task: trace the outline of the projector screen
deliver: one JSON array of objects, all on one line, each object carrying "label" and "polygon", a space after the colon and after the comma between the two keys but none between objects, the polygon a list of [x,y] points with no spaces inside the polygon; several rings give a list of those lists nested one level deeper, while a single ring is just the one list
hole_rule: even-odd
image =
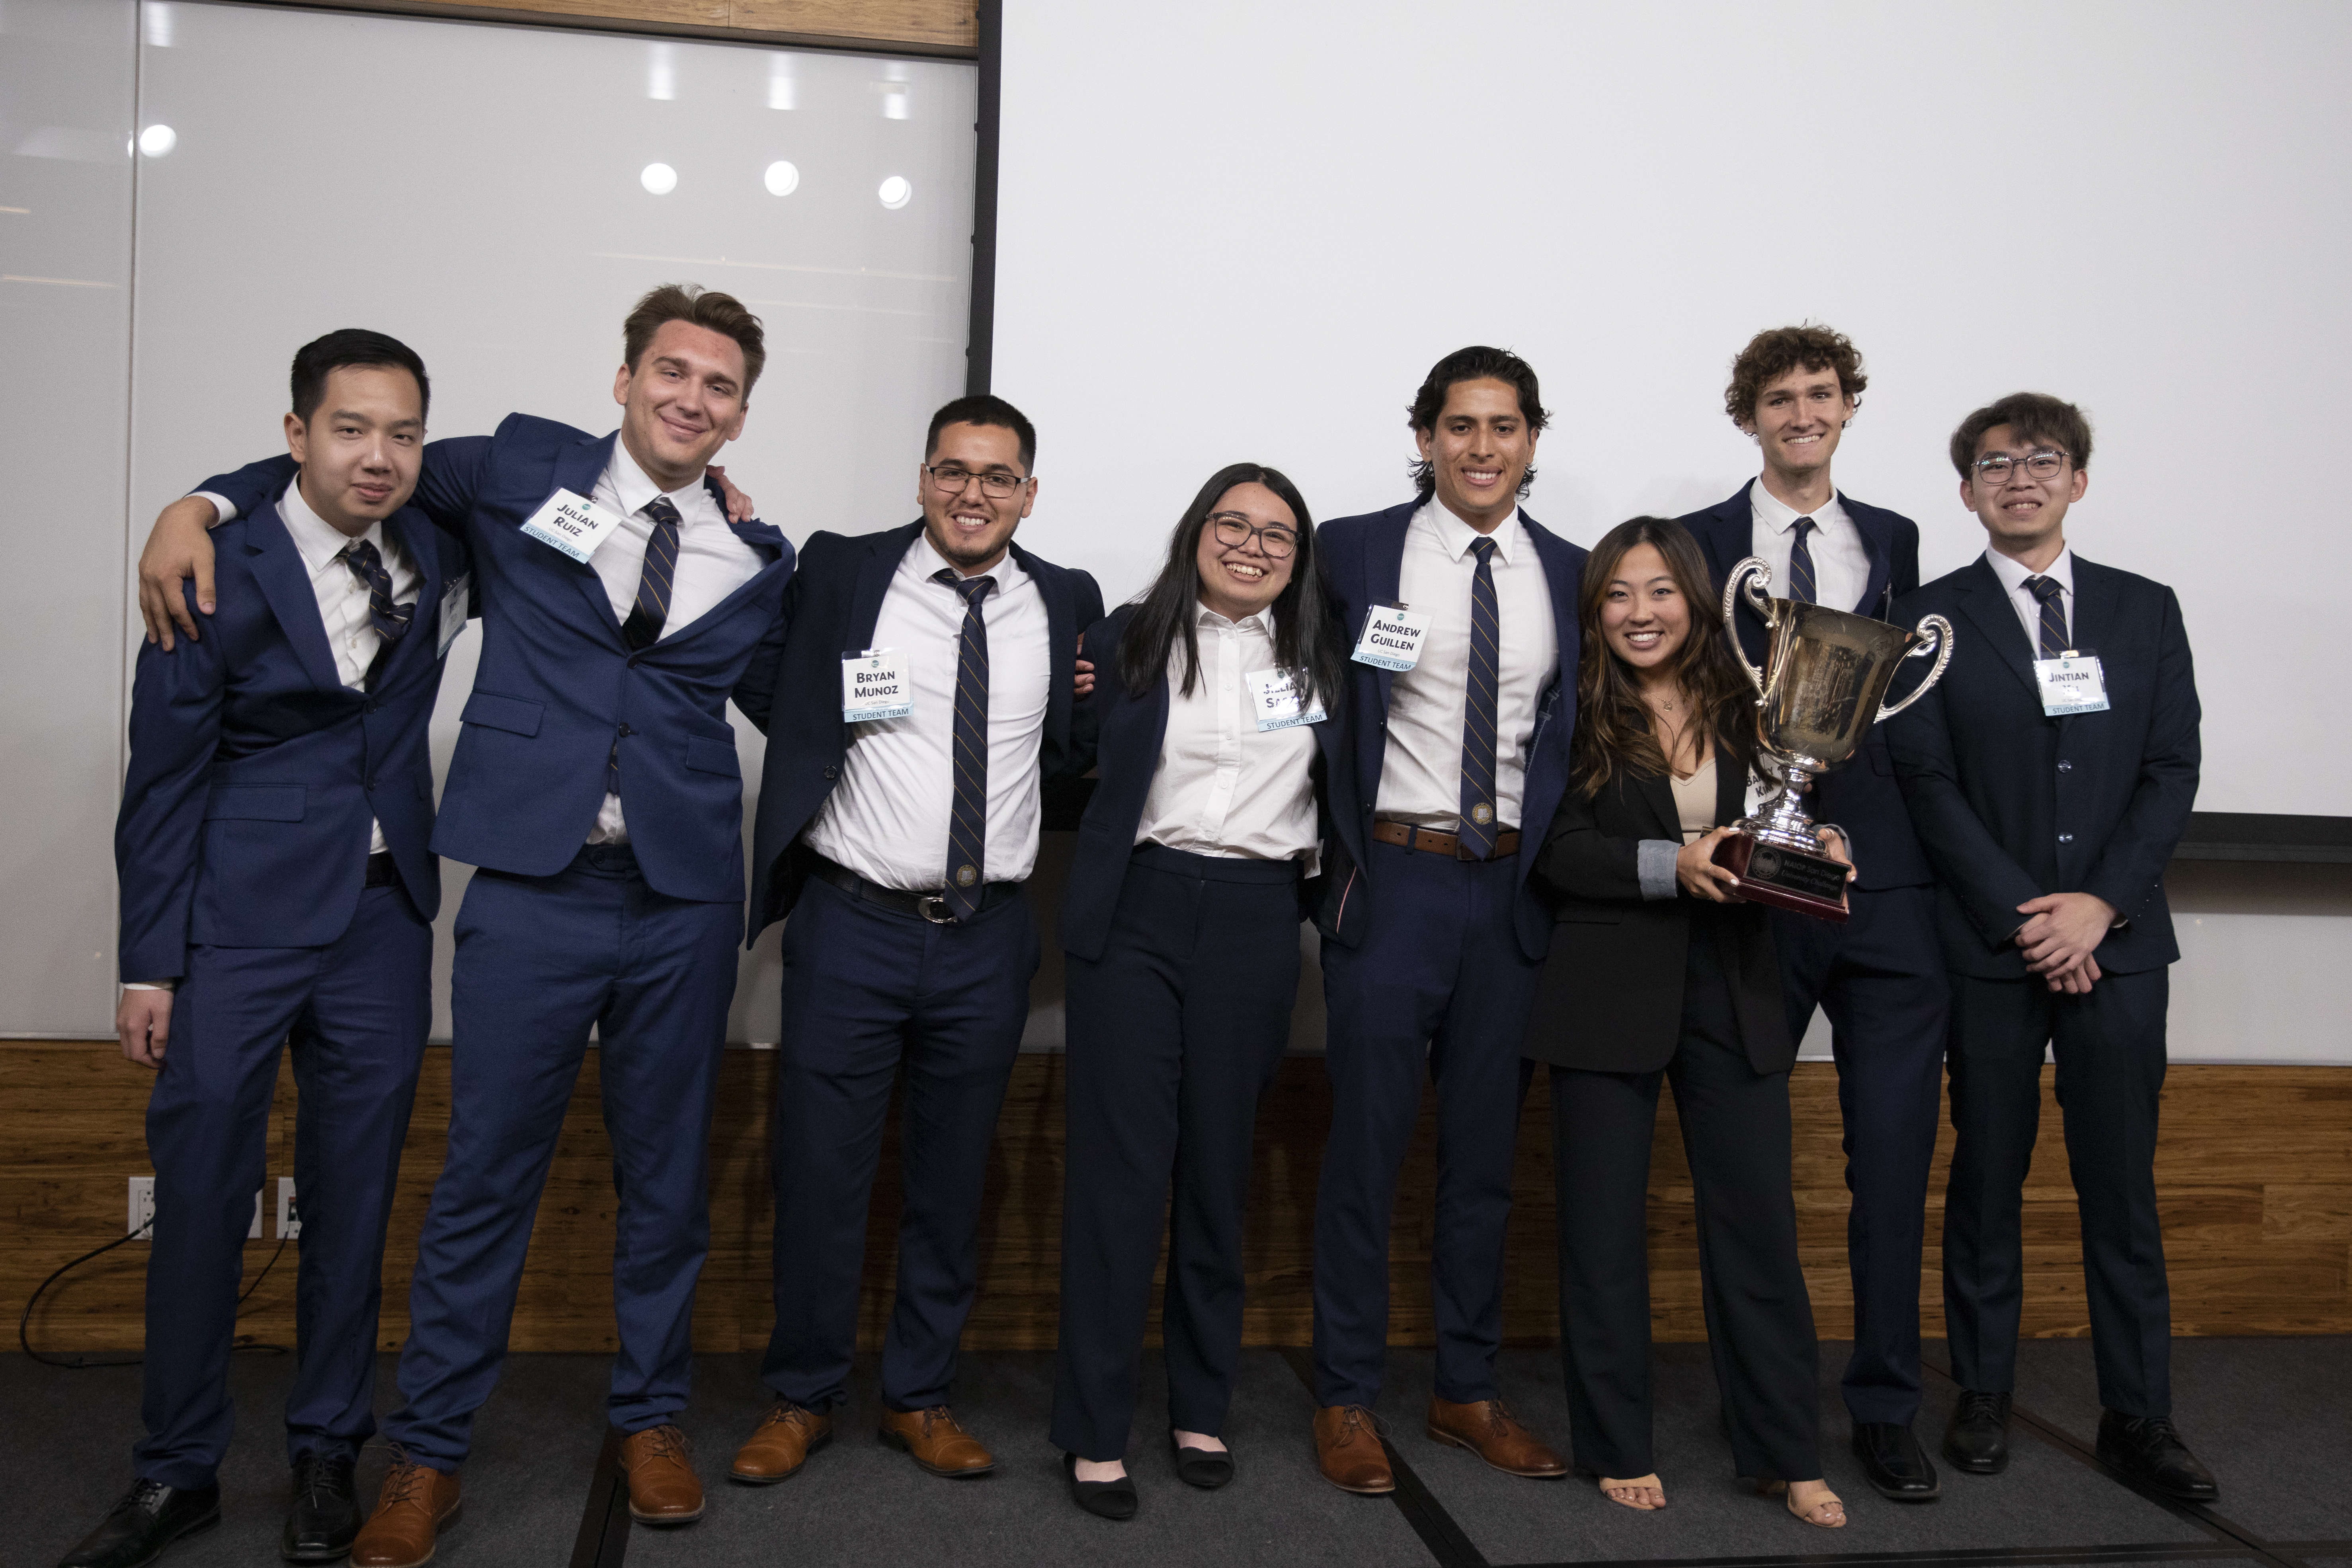
[{"label": "projector screen", "polygon": [[2173,584],[2185,608],[2204,703],[2202,811],[2352,815],[2352,732],[2312,719],[2334,709],[2352,536],[2342,521],[2333,448],[2352,418],[2352,313],[2339,272],[2351,241],[2351,7],[2271,1],[2223,8],[2150,0],[1896,6],[1844,0],[1795,11],[1709,0],[1655,5],[1501,0],[1469,11],[1371,0],[1342,9],[1204,0],[1183,13],[1059,0],[1006,0],[993,384],[1039,425],[1041,495],[1024,542],[1095,570],[1112,602],[1141,589],[1184,501],[1214,468],[1247,458],[1287,470],[1320,518],[1408,499],[1406,402],[1439,355],[1472,342],[1512,346],[1536,365],[1551,414],[1529,514],[1586,545],[1623,518],[1714,504],[1757,473],[1757,452],[1722,411],[1728,362],[1757,330],[1811,320],[1850,333],[1864,355],[1870,386],[1835,460],[1842,490],[1917,521],[1927,578],[1966,563],[1985,543],[1944,451],[1967,412],[2011,390],[2045,390],[2084,406],[2098,435],[2088,491],[2066,521],[2080,554]]}]

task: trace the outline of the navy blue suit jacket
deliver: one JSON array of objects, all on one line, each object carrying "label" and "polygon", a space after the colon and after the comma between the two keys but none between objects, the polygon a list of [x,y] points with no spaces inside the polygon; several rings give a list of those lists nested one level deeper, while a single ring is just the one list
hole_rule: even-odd
[{"label": "navy blue suit jacket", "polygon": [[[1171,706],[1169,680],[1158,680],[1143,697],[1133,696],[1117,674],[1120,641],[1138,607],[1129,604],[1087,628],[1085,638],[1098,672],[1095,691],[1082,702],[1081,726],[1093,736],[1097,786],[1079,823],[1076,855],[1062,903],[1059,938],[1066,952],[1087,959],[1099,958],[1105,945],[1163,746]],[[1328,838],[1328,817],[1322,785],[1346,757],[1339,713],[1313,726],[1318,744],[1318,818]],[[1302,891],[1302,920],[1313,906],[1314,891]]]},{"label": "navy blue suit jacket", "polygon": [[[509,415],[493,436],[449,438],[428,444],[414,504],[435,523],[468,542],[475,564],[484,641],[432,845],[439,854],[513,875],[551,876],[572,862],[593,826],[605,793],[608,756],[617,746],[629,839],[646,882],[662,894],[698,901],[734,901],[743,897],[741,773],[725,701],[752,665],[773,661],[782,644],[781,609],[794,552],[778,530],[760,522],[729,525],[766,563],[730,596],[688,626],[639,652],[630,651],[596,570],[521,534],[520,527],[558,488],[587,497],[610,459],[614,440],[523,415]],[[204,482],[244,510],[282,465],[272,461]]]},{"label": "navy blue suit jacket", "polygon": [[1898,620],[1937,611],[1955,623],[1955,652],[1942,681],[1916,704],[1885,726],[1914,824],[1937,874],[1937,923],[1948,963],[1955,972],[1987,978],[2021,978],[2025,963],[2010,940],[2025,919],[2016,906],[2048,892],[2087,891],[2107,901],[2127,921],[2095,950],[2102,971],[2130,973],[2174,963],[2179,953],[2161,877],[2193,806],[2201,753],[2191,657],[2177,597],[2168,586],[2074,556],[2074,646],[2101,657],[2110,710],[2053,719],[2043,714],[2031,664],[2036,654],[1994,571],[1981,557],[1896,602]]},{"label": "navy blue suit jacket", "polygon": [[[1807,809],[1815,820],[1844,826],[1854,837],[1858,887],[1864,890],[1926,885],[1935,879],[1905,806],[1883,726],[1873,725],[1854,757],[1816,781]],[[1918,587],[1918,531],[1916,523],[1895,512],[1860,503],[1840,493],[1838,499],[1862,536],[1871,572],[1860,604],[1834,607],[1886,619],[1894,600]],[[1709,563],[1717,598],[1706,609],[1713,619],[1728,571],[1753,552],[1752,480],[1724,502],[1678,520],[1696,536]],[[1762,668],[1768,638],[1761,619],[1742,596],[1735,611],[1739,642],[1751,665]]]},{"label": "navy blue suit jacket", "polygon": [[435,812],[426,730],[440,679],[438,608],[446,587],[467,570],[464,547],[405,508],[383,525],[422,579],[409,631],[390,648],[365,692],[342,685],[307,565],[272,500],[215,531],[219,611],[205,623],[205,636],[167,655],[150,643],[138,655],[130,722],[131,755],[116,833],[121,979],[137,983],[184,976],[189,946],[307,947],[331,943],[348,928],[364,886],[372,817],[379,821],[409,895],[427,920],[437,911],[441,882],[429,842]]},{"label": "navy blue suit jacket", "polygon": [[[1533,961],[1548,952],[1553,921],[1541,895],[1528,882],[1528,871],[1566,786],[1576,712],[1576,674],[1580,647],[1577,598],[1586,551],[1541,529],[1522,509],[1519,515],[1544,568],[1554,612],[1559,659],[1539,701],[1538,719],[1528,746],[1520,829],[1526,837],[1517,861],[1515,924],[1523,952]],[[1391,672],[1350,660],[1343,724],[1351,755],[1332,771],[1328,791],[1334,830],[1327,842],[1324,901],[1317,922],[1325,934],[1351,948],[1361,943],[1371,898],[1376,896],[1367,855],[1384,761]],[[1328,521],[1318,529],[1318,552],[1333,606],[1351,647],[1370,604],[1397,602],[1408,524],[1421,503],[1413,500],[1377,513]]]},{"label": "navy blue suit jacket", "polygon": [[[820,531],[804,542],[798,570],[786,591],[782,637],[777,655],[757,666],[736,693],[739,707],[769,736],[755,822],[750,937],[791,912],[809,870],[797,841],[837,782],[847,747],[848,726],[842,719],[840,660],[869,647],[890,581],[924,525],[919,521],[856,537]],[[1078,631],[1102,616],[1100,591],[1088,573],[1047,563],[1014,543],[1011,556],[1036,584],[1049,618],[1049,700],[1041,741],[1042,778],[1048,786],[1087,767],[1088,739],[1075,721],[1075,668]]]}]

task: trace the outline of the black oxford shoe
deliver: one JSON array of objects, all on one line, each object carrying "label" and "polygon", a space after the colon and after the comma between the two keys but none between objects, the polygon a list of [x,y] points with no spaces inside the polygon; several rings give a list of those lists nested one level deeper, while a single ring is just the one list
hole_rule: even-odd
[{"label": "black oxford shoe", "polygon": [[1963,1390],[1944,1438],[1943,1450],[1948,1459],[1964,1472],[1979,1475],[1997,1475],[2006,1468],[2009,1459],[2007,1424],[2011,1404],[2011,1394]]},{"label": "black oxford shoe", "polygon": [[1936,1500],[1941,1493],[1937,1472],[1906,1423],[1856,1423],[1852,1443],[1872,1485],[1882,1496],[1895,1501],[1920,1502]]},{"label": "black oxford shoe", "polygon": [[2218,1484],[2209,1469],[2189,1452],[2167,1417],[2130,1418],[2108,1409],[2103,1412],[2096,1444],[2097,1458],[2174,1500],[2206,1504],[2218,1500]]},{"label": "black oxford shoe", "polygon": [[306,1453],[294,1460],[289,1509],[281,1538],[281,1555],[287,1562],[303,1563],[333,1563],[347,1556],[362,1523],[355,1498],[352,1457],[343,1454]]},{"label": "black oxford shoe", "polygon": [[59,1562],[59,1568],[142,1568],[156,1562],[174,1541],[220,1522],[218,1485],[197,1489],[175,1489],[144,1478],[138,1479],[96,1529]]}]

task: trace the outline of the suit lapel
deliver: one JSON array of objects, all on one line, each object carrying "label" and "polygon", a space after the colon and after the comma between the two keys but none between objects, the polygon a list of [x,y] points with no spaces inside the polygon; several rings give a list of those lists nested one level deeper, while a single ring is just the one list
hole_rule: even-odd
[{"label": "suit lapel", "polygon": [[1575,563],[1570,559],[1564,542],[1546,531],[1522,510],[1517,515],[1544,570],[1554,616],[1558,660],[1553,679],[1573,685],[1578,659],[1580,627],[1576,602]]},{"label": "suit lapel", "polygon": [[1009,548],[1012,558],[1033,578],[1047,612],[1049,638],[1049,699],[1045,728],[1045,744],[1058,752],[1069,737],[1071,711],[1075,701],[1076,626],[1075,606],[1066,578],[1014,543]]},{"label": "suit lapel", "polygon": [[2095,653],[2106,649],[2107,637],[2113,626],[2117,596],[2114,580],[2105,570],[2077,556],[2074,557],[2074,602],[2069,638],[2074,649]]},{"label": "suit lapel", "polygon": [[[1370,532],[1364,557],[1365,590],[1364,610],[1376,604],[1396,604],[1401,587],[1402,562],[1411,521],[1419,505],[1408,503],[1383,516]],[[1374,672],[1380,701],[1380,711],[1384,714],[1389,707],[1394,672],[1378,668]],[[1360,624],[1342,629],[1351,645],[1364,628]]]},{"label": "suit lapel", "polygon": [[[593,500],[596,483],[609,465],[618,432],[602,438],[585,438],[556,456],[553,489],[568,489],[583,498]],[[592,605],[594,619],[619,638],[622,625],[613,607],[609,592],[593,564],[572,561],[549,547],[538,547],[548,549],[557,570],[569,572],[578,589]]]},{"label": "suit lapel", "polygon": [[383,528],[387,539],[398,549],[418,578],[418,593],[410,616],[410,627],[384,659],[383,668],[387,673],[401,661],[417,658],[412,648],[420,643],[436,649],[436,653],[422,656],[429,661],[436,657],[440,633],[437,612],[447,584],[440,570],[438,549],[419,547],[436,545],[438,542],[423,537],[434,531],[429,522],[412,527],[404,511],[386,520]]},{"label": "suit lapel", "polygon": [[1892,526],[1877,509],[1852,502],[1840,492],[1839,500],[1862,539],[1870,568],[1865,591],[1859,604],[1852,607],[1854,613],[1879,618],[1891,577],[1893,538]]},{"label": "suit lapel", "polygon": [[246,539],[255,576],[274,616],[294,650],[305,674],[321,690],[343,689],[308,566],[274,502],[256,512],[247,529]]},{"label": "suit lapel", "polygon": [[2009,595],[1990,565],[1980,555],[1970,569],[1970,579],[1958,607],[1979,634],[2039,703],[2039,689],[2031,668],[2034,651],[2009,601]]},{"label": "suit lapel", "polygon": [[[1731,497],[1700,515],[1709,521],[1696,532],[1712,567],[1712,580],[1720,589],[1734,566],[1756,552],[1753,547],[1754,523],[1750,492],[1756,481],[1752,479]],[[1762,621],[1743,595],[1736,602],[1732,631],[1740,652],[1751,665],[1762,666],[1766,656],[1767,634]],[[1709,619],[1720,620],[1720,594],[1715,605],[1703,607]]]},{"label": "suit lapel", "polygon": [[846,627],[852,646],[840,650],[845,656],[858,653],[871,646],[887,586],[924,525],[919,521],[872,537],[867,555],[857,571]]},{"label": "suit lapel", "polygon": [[1663,837],[1669,838],[1678,845],[1683,841],[1678,815],[1675,809],[1668,774],[1634,774],[1628,772],[1627,776],[1633,793],[1647,805]]}]

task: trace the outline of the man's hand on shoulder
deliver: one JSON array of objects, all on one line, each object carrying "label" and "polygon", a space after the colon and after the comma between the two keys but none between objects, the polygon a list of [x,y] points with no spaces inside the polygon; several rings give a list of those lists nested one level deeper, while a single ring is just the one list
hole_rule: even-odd
[{"label": "man's hand on shoulder", "polygon": [[706,470],[718,483],[723,495],[728,521],[732,523],[740,524],[756,521],[757,511],[751,498],[742,492],[729,480],[724,467],[711,464]]},{"label": "man's hand on shoulder", "polygon": [[[2114,925],[2117,911],[2105,900],[2088,893],[2070,892],[2045,895],[2017,905],[2018,912],[2029,917],[2012,939],[2025,959],[2030,972],[2056,983],[2062,977],[2078,973]],[[2089,980],[2084,981],[2081,989],[2088,990]],[[2095,964],[2090,978],[2097,977]]]},{"label": "man's hand on shoulder", "polygon": [[198,626],[185,602],[182,582],[194,578],[198,608],[207,616],[216,610],[213,547],[207,531],[220,515],[210,501],[192,495],[171,503],[159,516],[139,561],[139,605],[148,640],[169,653],[174,647],[174,625],[192,640],[201,640]]},{"label": "man's hand on shoulder", "polygon": [[1076,698],[1083,699],[1091,695],[1095,686],[1094,665],[1084,658],[1084,633],[1080,633],[1076,642],[1080,657],[1076,660],[1074,691]]}]

